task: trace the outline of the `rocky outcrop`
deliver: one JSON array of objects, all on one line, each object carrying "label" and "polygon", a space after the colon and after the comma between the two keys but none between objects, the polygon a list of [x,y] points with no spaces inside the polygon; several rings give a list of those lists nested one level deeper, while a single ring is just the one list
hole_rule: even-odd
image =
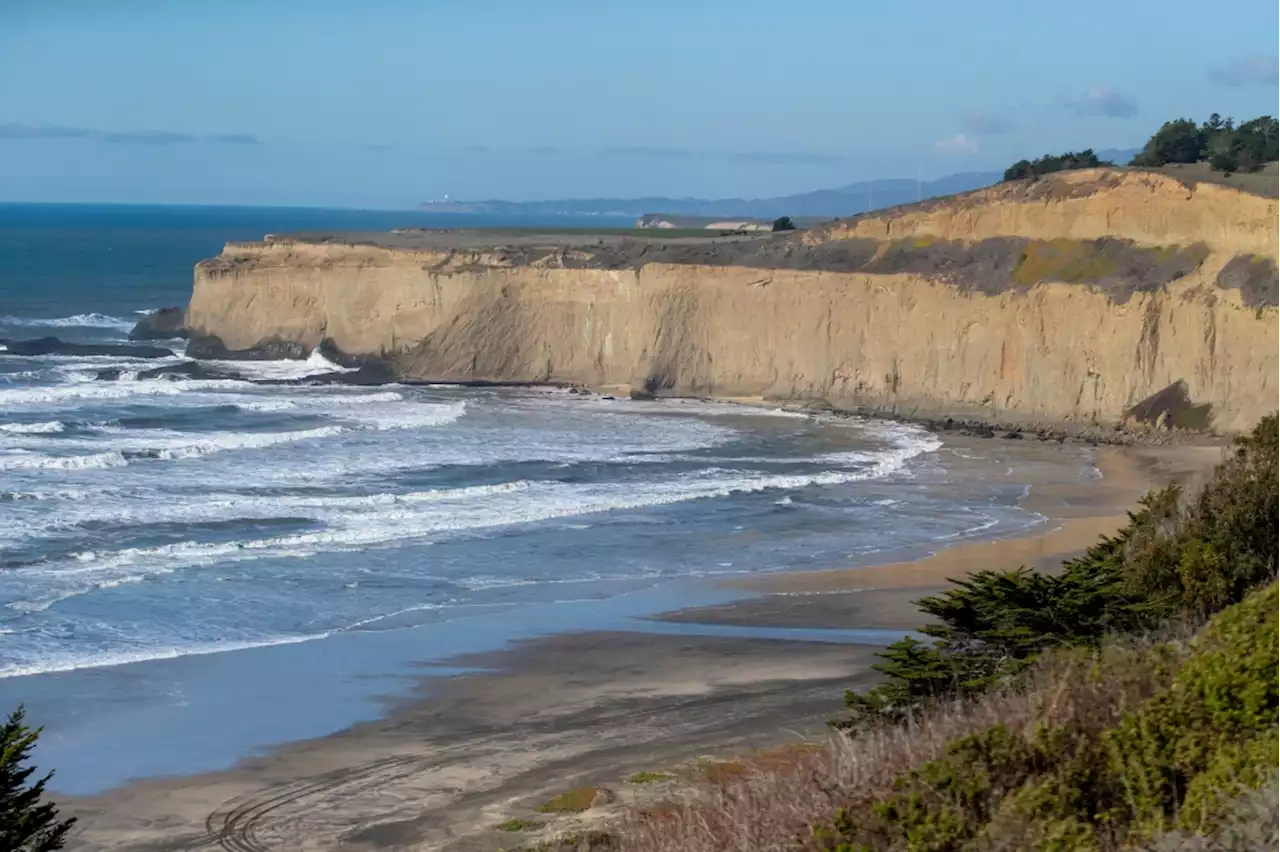
[{"label": "rocky outcrop", "polygon": [[180,307],[164,307],[151,312],[142,318],[129,333],[129,340],[153,340],[186,338],[188,334],[185,311]]},{"label": "rocky outcrop", "polygon": [[315,345],[299,341],[284,340],[276,337],[262,339],[249,346],[241,348],[229,348],[224,341],[222,336],[202,331],[198,331],[192,335],[185,354],[190,358],[214,360],[285,360],[306,358]]},{"label": "rocky outcrop", "polygon": [[56,337],[51,336],[30,340],[0,340],[0,346],[4,355],[33,357],[44,356],[111,356],[150,359],[170,357],[174,354],[171,350],[159,347],[122,344],[82,344],[64,341]]},{"label": "rocky outcrop", "polygon": [[[1238,432],[1277,407],[1277,202],[1208,183],[1191,187],[1156,174],[1093,169],[989,189],[786,235],[737,240],[584,239],[478,246],[474,240],[452,247],[437,233],[420,245],[289,241],[228,245],[221,256],[198,265],[188,323],[227,351],[308,351],[327,339],[345,353],[385,357],[400,378],[427,380],[572,383],[623,392],[763,398],[935,418],[949,416],[1029,423],[1186,425]],[[1166,416],[1138,417],[1153,395]]]}]

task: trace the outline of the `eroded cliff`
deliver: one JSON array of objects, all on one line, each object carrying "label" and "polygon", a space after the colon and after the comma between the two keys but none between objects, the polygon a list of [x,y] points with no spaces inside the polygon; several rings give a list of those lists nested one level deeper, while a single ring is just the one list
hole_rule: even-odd
[{"label": "eroded cliff", "polygon": [[923,416],[955,415],[1050,422],[1121,422],[1131,410],[1155,420],[1174,403],[1164,423],[1239,432],[1277,406],[1277,202],[1235,190],[1134,172],[1096,170],[1001,186],[788,235],[732,240],[691,240],[513,237],[496,246],[493,237],[432,233],[363,241],[287,240],[228,245],[221,256],[198,265],[188,321],[195,334],[215,336],[233,350],[281,340],[312,348],[328,337],[345,352],[386,356],[401,377],[419,379],[566,382],[620,390],[813,402]]}]

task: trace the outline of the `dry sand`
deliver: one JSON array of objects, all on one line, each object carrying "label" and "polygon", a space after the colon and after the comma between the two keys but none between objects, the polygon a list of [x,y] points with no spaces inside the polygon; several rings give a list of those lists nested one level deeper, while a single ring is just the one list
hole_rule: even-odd
[{"label": "dry sand", "polygon": [[[539,838],[496,831],[496,825],[511,817],[536,817],[534,807],[560,792],[579,786],[605,786],[626,798],[638,789],[622,782],[630,773],[678,766],[704,754],[725,754],[822,735],[825,720],[839,712],[842,689],[872,684],[875,648],[814,642],[616,632],[571,634],[528,642],[512,650],[463,658],[454,663],[493,671],[447,679],[425,679],[422,695],[400,702],[383,718],[328,737],[282,746],[265,757],[243,760],[229,771],[135,783],[99,796],[65,801],[64,806],[83,820],[71,847],[80,850],[392,850],[492,850]],[[912,600],[969,570],[1030,564],[1050,568],[1125,522],[1124,512],[1152,485],[1204,475],[1222,455],[1218,447],[1099,448],[1096,463],[1104,478],[1086,484],[1034,486],[1024,504],[1049,519],[1036,536],[1002,541],[962,544],[916,562],[755,578],[736,584],[760,595],[739,603],[672,614],[669,619],[755,626],[860,627],[908,630],[921,621]],[[589,823],[608,814],[608,805],[556,822],[557,827]]]}]

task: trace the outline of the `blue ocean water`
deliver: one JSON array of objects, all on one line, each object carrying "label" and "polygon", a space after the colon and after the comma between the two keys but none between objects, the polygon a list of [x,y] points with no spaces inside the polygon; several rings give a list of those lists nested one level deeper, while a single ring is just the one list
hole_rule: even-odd
[{"label": "blue ocean water", "polygon": [[[0,707],[23,701],[47,730],[41,753],[59,768],[58,789],[86,793],[137,776],[215,768],[273,742],[327,733],[378,711],[377,698],[416,664],[542,632],[609,625],[717,595],[709,580],[730,574],[830,567],[925,551],[961,537],[1013,534],[1039,521],[1016,506],[1025,484],[972,474],[975,462],[948,452],[935,437],[915,427],[867,420],[827,418],[693,401],[645,403],[545,390],[260,385],[253,382],[139,380],[140,369],[183,360],[181,340],[170,342],[174,355],[158,362],[116,357],[18,357],[0,352]],[[77,341],[121,341],[141,310],[187,301],[193,262],[217,252],[225,241],[293,231],[374,230],[422,223],[414,214],[299,210],[2,205],[0,209],[0,340],[56,335]],[[249,379],[301,377],[334,368],[316,356],[307,361],[240,364]]]}]

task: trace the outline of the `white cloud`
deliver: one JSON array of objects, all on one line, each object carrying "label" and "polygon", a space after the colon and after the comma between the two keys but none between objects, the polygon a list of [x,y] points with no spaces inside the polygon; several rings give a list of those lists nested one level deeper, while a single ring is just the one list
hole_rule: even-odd
[{"label": "white cloud", "polygon": [[969,137],[964,133],[959,133],[954,136],[946,139],[940,140],[935,143],[935,148],[939,151],[951,153],[974,153],[978,151],[979,146],[977,140]]}]

